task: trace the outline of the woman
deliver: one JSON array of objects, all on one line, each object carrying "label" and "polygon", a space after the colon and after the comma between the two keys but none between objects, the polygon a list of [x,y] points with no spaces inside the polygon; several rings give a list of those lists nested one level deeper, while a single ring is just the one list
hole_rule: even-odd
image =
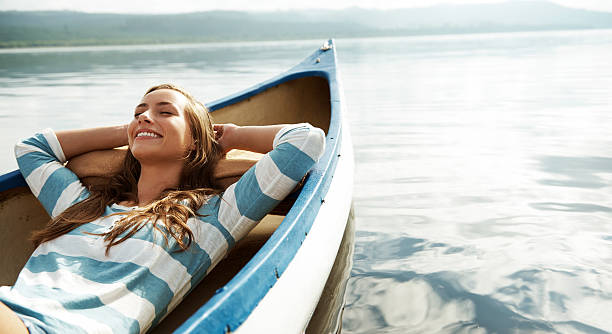
[{"label": "woman", "polygon": [[[0,333],[89,332],[112,333],[143,333],[162,320],[228,251],[243,236],[292,190],[323,152],[324,136],[322,131],[307,124],[242,127],[231,125],[212,125],[205,107],[186,92],[174,85],[161,85],[149,89],[135,109],[133,120],[126,126],[53,132],[49,129],[16,145],[16,155],[21,172],[32,190],[52,218],[48,226],[32,235],[37,247],[13,286],[0,288]],[[127,145],[129,149],[121,171],[104,186],[86,189],[75,174],[62,165],[67,159],[91,151]],[[234,148],[268,153],[224,192],[215,187],[211,172],[221,155]]]}]

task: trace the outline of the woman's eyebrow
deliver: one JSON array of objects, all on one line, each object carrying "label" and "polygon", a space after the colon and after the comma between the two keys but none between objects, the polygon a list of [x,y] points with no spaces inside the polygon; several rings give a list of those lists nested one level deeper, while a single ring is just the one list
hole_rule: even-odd
[{"label": "woman's eyebrow", "polygon": [[174,107],[174,104],[170,102],[164,101],[160,102],[159,102],[155,105],[158,106],[162,106],[169,105],[173,107]]},{"label": "woman's eyebrow", "polygon": [[[162,106],[169,105],[174,107],[174,104],[170,102],[167,101],[157,102],[156,106]],[[136,106],[136,108],[147,107],[148,105],[148,104],[143,102]]]}]

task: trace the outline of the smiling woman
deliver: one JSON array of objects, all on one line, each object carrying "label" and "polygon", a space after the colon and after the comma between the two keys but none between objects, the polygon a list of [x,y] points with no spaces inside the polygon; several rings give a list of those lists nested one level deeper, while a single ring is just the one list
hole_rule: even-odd
[{"label": "smiling woman", "polygon": [[[132,153],[139,161],[163,161],[182,168],[180,161],[184,154],[195,148],[186,116],[185,108],[188,103],[187,98],[176,90],[168,89],[159,89],[146,94],[139,105],[135,108],[134,119],[129,123],[128,132],[129,145]],[[210,120],[206,118],[205,126],[210,127]]]},{"label": "smiling woman", "polygon": [[[183,298],[224,256],[230,249],[291,191],[322,154],[325,140],[323,131],[306,124],[241,127],[230,124],[213,125],[204,106],[181,88],[166,84],[149,89],[135,110],[135,116],[129,125],[57,132],[46,130],[16,145],[16,153],[21,172],[32,191],[52,218],[51,222],[33,237],[37,247],[12,287],[0,287],[0,333],[11,332],[18,328],[25,332],[24,324],[31,333],[71,332],[85,328],[102,332],[145,332],[160,322]],[[63,165],[67,160],[87,152],[118,147],[129,144],[122,167],[107,183],[86,188],[72,171]],[[235,147],[266,154],[235,183],[224,189],[216,184],[211,172],[223,154]]]}]

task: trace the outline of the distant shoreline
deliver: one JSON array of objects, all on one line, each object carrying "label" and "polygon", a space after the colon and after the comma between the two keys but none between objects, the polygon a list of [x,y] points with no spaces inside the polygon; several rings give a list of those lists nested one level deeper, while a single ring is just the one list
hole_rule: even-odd
[{"label": "distant shoreline", "polygon": [[510,33],[535,32],[574,31],[610,30],[611,28],[572,28],[529,29],[521,29],[486,31],[435,32],[425,33],[383,33],[363,35],[310,36],[295,38],[288,37],[284,38],[236,39],[223,39],[181,40],[150,40],[146,39],[140,40],[128,40],[114,41],[110,40],[88,41],[77,40],[73,41],[47,41],[38,43],[35,41],[19,41],[8,43],[0,41],[0,49],[6,50],[11,49],[44,48],[83,47],[127,46],[150,45],[177,45],[200,44],[229,43],[254,42],[294,41],[301,40],[325,40],[329,38],[343,39],[348,38],[374,38],[397,37],[442,36],[481,34]]},{"label": "distant shoreline", "polygon": [[65,11],[0,11],[0,48],[60,47],[120,45],[271,41],[340,38],[355,38],[470,34],[605,29],[612,29],[612,13],[573,9],[544,1],[532,1],[526,0],[491,4],[469,5],[439,5],[422,8],[399,9],[390,11],[356,8],[341,10],[299,10],[283,12],[281,16],[274,12],[215,11],[177,14],[99,14]]}]

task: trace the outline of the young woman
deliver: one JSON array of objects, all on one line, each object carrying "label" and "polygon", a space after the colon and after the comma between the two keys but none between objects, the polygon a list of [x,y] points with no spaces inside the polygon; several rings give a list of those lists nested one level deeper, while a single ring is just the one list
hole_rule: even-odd
[{"label": "young woman", "polygon": [[[16,155],[21,172],[32,190],[52,218],[47,227],[32,236],[37,247],[13,286],[0,288],[0,333],[142,333],[154,326],[180,302],[224,256],[237,240],[241,238],[288,194],[322,154],[324,147],[324,132],[307,124],[240,127],[233,125],[213,125],[204,106],[183,90],[173,85],[161,85],[149,89],[135,109],[133,120],[125,126],[54,132],[47,130],[16,145]],[[64,161],[87,152],[127,145],[129,149],[121,171],[110,179],[107,185],[86,189],[73,172],[64,166]],[[234,148],[267,153],[235,183],[223,191],[215,186],[212,171],[222,154]]]}]

